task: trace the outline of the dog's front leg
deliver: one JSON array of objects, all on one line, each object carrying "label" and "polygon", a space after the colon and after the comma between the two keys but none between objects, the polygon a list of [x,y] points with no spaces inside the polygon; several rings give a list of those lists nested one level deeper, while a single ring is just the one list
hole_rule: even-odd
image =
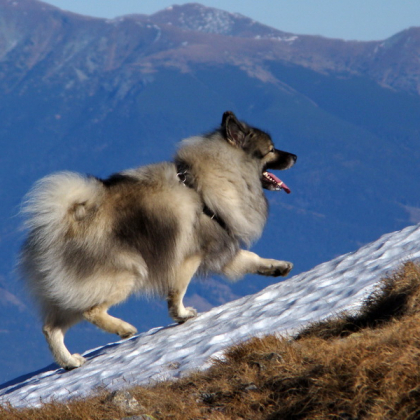
[{"label": "dog's front leg", "polygon": [[293,264],[289,262],[285,261],[261,258],[256,254],[252,252],[244,250],[241,250],[232,261],[229,262],[223,269],[223,274],[233,280],[239,279],[246,274],[257,274],[276,277],[279,276],[286,276],[293,269]]},{"label": "dog's front leg", "polygon": [[168,303],[168,308],[170,316],[178,323],[182,323],[197,315],[197,311],[191,307],[185,307],[183,303],[183,299],[190,281],[197,270],[201,262],[201,256],[192,256],[185,259],[181,265],[179,266],[175,276],[175,280],[169,291],[167,299]]},{"label": "dog's front leg", "polygon": [[64,343],[64,336],[67,329],[67,326],[60,325],[56,323],[46,322],[43,327],[43,332],[44,334],[50,349],[57,363],[62,367],[67,370],[71,370],[79,367],[83,365],[87,360],[79,354],[71,354],[66,347]]}]

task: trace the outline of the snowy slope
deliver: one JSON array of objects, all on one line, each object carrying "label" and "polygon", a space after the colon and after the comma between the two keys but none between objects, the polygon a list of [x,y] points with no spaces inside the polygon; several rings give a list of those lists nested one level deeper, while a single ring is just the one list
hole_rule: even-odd
[{"label": "snowy slope", "polygon": [[354,252],[342,256],[283,282],[268,287],[257,294],[245,297],[211,310],[184,324],[155,329],[132,338],[89,351],[84,356],[89,360],[82,368],[67,372],[62,369],[47,370],[21,382],[0,390],[0,402],[8,402],[16,406],[36,405],[51,398],[60,400],[87,395],[98,386],[105,386],[111,389],[134,384],[148,384],[160,380],[180,377],[195,369],[204,369],[209,366],[211,357],[221,357],[225,348],[255,335],[262,335],[276,332],[284,334],[293,332],[307,322],[322,318],[345,309],[356,309],[378,280],[407,260],[420,260],[420,224],[394,233],[388,234]]}]

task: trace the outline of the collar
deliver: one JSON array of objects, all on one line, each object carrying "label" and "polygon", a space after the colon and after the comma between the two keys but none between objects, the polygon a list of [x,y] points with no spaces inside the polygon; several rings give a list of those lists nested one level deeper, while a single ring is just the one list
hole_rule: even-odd
[{"label": "collar", "polygon": [[[189,171],[189,167],[183,162],[177,162],[176,165],[177,175],[180,182],[185,186],[192,189],[195,189],[193,183],[192,177]],[[224,220],[209,208],[202,199],[203,205],[203,213],[211,219],[218,223],[225,231],[230,232]]]}]

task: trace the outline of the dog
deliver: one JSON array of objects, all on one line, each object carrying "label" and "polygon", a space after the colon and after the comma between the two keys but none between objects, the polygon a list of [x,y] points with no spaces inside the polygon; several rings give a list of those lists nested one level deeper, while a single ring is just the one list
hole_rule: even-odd
[{"label": "dog", "polygon": [[246,249],[261,235],[267,218],[268,204],[262,189],[291,191],[285,184],[267,169],[282,170],[292,167],[296,161],[296,155],[275,149],[271,138],[268,134],[237,119],[233,112],[228,111],[223,114],[221,126],[210,134],[188,138],[182,141],[173,161],[149,165],[117,173],[104,180],[68,172],[57,173],[40,180],[29,193],[23,207],[28,234],[20,255],[20,267],[31,292],[39,304],[43,322],[43,332],[56,362],[67,370],[82,366],[85,360],[80,354],[70,354],[64,343],[64,336],[69,327],[84,319],[107,332],[116,334],[124,340],[138,333],[134,326],[107,313],[110,307],[124,301],[134,292],[166,298],[170,316],[180,324],[197,315],[196,310],[183,304],[183,298],[193,275],[206,276],[214,272],[234,281],[249,273],[271,276],[286,276],[294,266],[290,262],[262,258]]}]

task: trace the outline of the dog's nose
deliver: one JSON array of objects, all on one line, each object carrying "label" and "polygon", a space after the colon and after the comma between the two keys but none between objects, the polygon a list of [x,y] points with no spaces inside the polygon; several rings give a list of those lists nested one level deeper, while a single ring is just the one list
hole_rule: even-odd
[{"label": "dog's nose", "polygon": [[295,163],[297,160],[297,155],[292,154],[292,158],[294,161]]}]

